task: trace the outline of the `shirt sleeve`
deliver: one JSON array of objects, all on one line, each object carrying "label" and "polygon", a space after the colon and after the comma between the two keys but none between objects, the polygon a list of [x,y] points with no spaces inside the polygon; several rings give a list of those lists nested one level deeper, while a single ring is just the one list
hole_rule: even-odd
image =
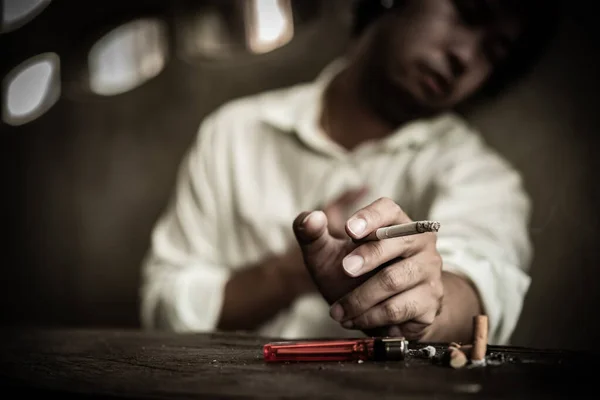
[{"label": "shirt sleeve", "polygon": [[441,145],[436,152],[431,152],[431,165],[436,165],[433,181],[435,195],[430,208],[430,218],[441,223],[437,245],[444,262],[444,269],[460,275],[470,280],[478,292],[489,321],[489,340],[491,344],[508,344],[520,316],[525,296],[530,284],[528,273],[532,250],[528,229],[530,210],[530,201],[523,188],[520,174],[502,158],[485,145],[481,138],[474,133],[464,134],[460,133]]},{"label": "shirt sleeve", "polygon": [[218,169],[215,159],[219,157],[215,141],[213,117],[209,116],[201,125],[197,138],[180,165],[173,197],[152,231],[149,251],[142,265],[141,306],[141,324],[144,329],[161,329],[175,331],[209,331],[215,329],[219,319],[224,295],[224,288],[229,278],[230,270],[220,263],[217,242],[217,229],[218,217],[217,202],[219,198]]}]

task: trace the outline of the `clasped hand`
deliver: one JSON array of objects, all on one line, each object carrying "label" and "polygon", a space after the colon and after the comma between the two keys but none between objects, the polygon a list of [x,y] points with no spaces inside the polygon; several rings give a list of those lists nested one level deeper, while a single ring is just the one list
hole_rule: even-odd
[{"label": "clasped hand", "polygon": [[328,219],[323,211],[304,212],[297,216],[293,224],[294,233],[301,249],[305,265],[318,289],[331,306],[330,315],[344,327],[350,329],[359,329],[371,335],[390,336],[403,336],[410,340],[425,340],[429,335],[436,319],[440,312],[444,290],[442,282],[442,259],[436,248],[436,233],[425,233],[377,241],[359,242],[363,238],[380,227],[411,222],[401,207],[388,198],[380,198],[352,215],[345,224],[346,238],[332,235],[328,228]]}]

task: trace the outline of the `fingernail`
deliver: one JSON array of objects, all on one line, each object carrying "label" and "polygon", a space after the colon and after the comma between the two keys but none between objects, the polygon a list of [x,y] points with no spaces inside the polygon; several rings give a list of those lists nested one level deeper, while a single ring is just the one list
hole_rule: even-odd
[{"label": "fingernail", "polygon": [[304,225],[305,225],[310,218],[314,213],[314,212],[315,211],[311,212],[303,219],[301,224]]},{"label": "fingernail", "polygon": [[344,310],[340,304],[335,304],[331,307],[330,312],[330,316],[335,320],[339,322],[343,319],[344,314]]},{"label": "fingernail", "polygon": [[366,220],[365,220],[361,218],[357,218],[350,221],[349,221],[348,225],[349,229],[353,234],[358,236],[362,234],[366,228],[367,224]]},{"label": "fingernail", "polygon": [[318,210],[317,211],[313,211],[308,214],[303,220],[301,224],[302,226],[306,225],[311,218],[315,218],[313,217],[320,215],[318,214],[323,214],[323,212]]},{"label": "fingernail", "polygon": [[341,325],[346,329],[351,329],[355,326],[354,325],[353,321],[349,320],[348,321],[344,321]]},{"label": "fingernail", "polygon": [[364,264],[364,258],[358,255],[351,255],[344,258],[342,264],[345,271],[352,275],[356,275],[360,271]]}]

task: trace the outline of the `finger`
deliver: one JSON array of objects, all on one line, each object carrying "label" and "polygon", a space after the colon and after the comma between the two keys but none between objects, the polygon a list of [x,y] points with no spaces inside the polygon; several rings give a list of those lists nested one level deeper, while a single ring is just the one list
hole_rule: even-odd
[{"label": "finger", "polygon": [[325,246],[330,238],[327,227],[327,216],[321,211],[314,211],[312,212],[301,212],[296,218],[293,223],[293,230],[297,241],[303,251],[317,251]]},{"label": "finger", "polygon": [[409,321],[397,326],[398,330],[402,333],[398,336],[401,336],[408,340],[413,341],[417,341],[422,340],[426,338],[431,329],[431,323],[426,323],[413,321]]},{"label": "finger", "polygon": [[422,235],[414,235],[368,242],[361,244],[344,258],[342,263],[345,273],[352,277],[357,277],[373,270],[380,266],[400,257],[407,258],[414,255],[425,246],[427,242]]},{"label": "finger", "polygon": [[379,303],[399,293],[403,292],[416,286],[423,282],[427,276],[426,266],[420,261],[418,257],[412,257],[388,266],[382,269],[361,285],[337,301],[330,310],[332,318],[338,321],[348,320],[356,317],[362,314]]},{"label": "finger", "polygon": [[408,321],[399,325],[394,325],[387,330],[389,331],[398,333],[397,336],[402,336],[408,340],[427,340],[432,331],[431,327],[441,310],[443,300],[441,298],[438,302],[437,312],[433,307],[425,314],[416,318],[416,319]]},{"label": "finger", "polygon": [[354,239],[360,239],[379,228],[391,225],[412,222],[412,221],[401,208],[401,207],[392,200],[384,197],[377,200],[356,212],[353,216],[350,217],[346,224],[346,230],[349,236]]},{"label": "finger", "polygon": [[331,235],[328,229],[328,225],[327,216],[321,211],[315,211],[311,212],[304,212],[298,215],[293,223],[293,230],[303,256],[306,266],[312,273],[323,268],[330,270],[335,263],[336,279],[341,279],[346,278],[343,270],[338,267],[342,257],[356,247],[351,241],[338,239]]},{"label": "finger", "polygon": [[[428,340],[427,338],[430,334],[432,330],[432,324],[428,324],[414,321],[409,321],[399,325],[386,326],[383,330],[384,334],[390,337],[402,337],[407,340],[412,341],[417,341]],[[372,329],[372,331],[381,332],[383,328]],[[378,333],[377,335],[382,335]]]},{"label": "finger", "polygon": [[399,325],[403,334],[407,333],[416,334],[419,332],[411,332],[410,325],[401,326],[410,321],[415,322],[412,327],[420,326],[425,327],[433,323],[438,309],[440,301],[436,294],[432,292],[427,284],[422,284],[408,291],[399,294],[373,307],[364,313],[351,320],[351,324],[354,329],[369,329],[391,325]]}]

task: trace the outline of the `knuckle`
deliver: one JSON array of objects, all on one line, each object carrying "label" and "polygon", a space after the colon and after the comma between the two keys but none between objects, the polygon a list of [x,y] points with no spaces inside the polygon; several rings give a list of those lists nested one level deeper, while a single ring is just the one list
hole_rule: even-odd
[{"label": "knuckle", "polygon": [[382,222],[382,216],[379,210],[375,208],[368,208],[364,210],[364,217],[367,221],[369,225],[371,225],[375,227],[379,227],[380,223],[381,220]]},{"label": "knuckle", "polygon": [[434,292],[435,296],[439,303],[443,300],[445,292],[444,293],[444,288],[442,284],[439,284],[435,286],[435,290]]},{"label": "knuckle", "polygon": [[404,318],[407,320],[411,320],[415,318],[416,318],[417,314],[418,308],[416,301],[412,300],[409,300],[404,303],[402,312],[404,313]]},{"label": "knuckle", "polygon": [[422,271],[421,264],[411,259],[405,259],[403,267],[403,272],[405,276],[406,281],[410,282],[414,282],[418,281]]},{"label": "knuckle", "polygon": [[398,220],[402,220],[405,216],[404,212],[400,205],[395,202],[395,201],[388,197],[381,197],[378,201],[381,209],[386,210],[386,214],[390,214],[394,216]]},{"label": "knuckle", "polygon": [[391,198],[387,197],[381,197],[380,199],[381,205],[387,208],[392,208],[397,207],[397,205]]},{"label": "knuckle", "polygon": [[363,303],[360,296],[353,292],[340,301],[344,310],[350,316],[359,315],[363,312],[362,307]]},{"label": "knuckle", "polygon": [[394,203],[394,212],[397,219],[397,220],[401,221],[406,219],[406,215],[404,211],[398,204]]},{"label": "knuckle", "polygon": [[405,338],[410,341],[420,341],[424,339],[428,331],[422,327],[424,326],[413,324],[409,324],[402,327],[404,333]]},{"label": "knuckle", "polygon": [[371,242],[369,247],[368,254],[364,254],[364,258],[369,262],[375,262],[382,259],[384,257],[385,253],[384,246],[382,241],[374,241],[372,242]]},{"label": "knuckle", "polygon": [[395,210],[399,207],[393,200],[387,197],[379,197],[376,201],[372,203],[372,207],[368,207],[367,209],[371,213],[373,218],[377,218],[376,220],[377,222],[382,221],[383,215],[389,215],[396,212]]},{"label": "knuckle", "polygon": [[386,268],[381,271],[381,279],[382,285],[385,290],[389,292],[394,292],[398,290],[403,284],[404,280],[401,271],[397,268],[391,266]]},{"label": "knuckle", "polygon": [[441,277],[441,275],[443,267],[443,260],[440,254],[436,251],[429,257],[428,264],[429,265],[433,268],[434,275],[437,277]]},{"label": "knuckle", "polygon": [[384,312],[386,320],[390,323],[392,323],[397,322],[401,320],[403,316],[403,312],[402,308],[397,305],[397,304],[393,302],[389,302],[384,305]]},{"label": "knuckle", "polygon": [[429,312],[423,316],[420,321],[422,324],[427,325],[431,325],[435,322],[436,316],[437,316],[435,312]]},{"label": "knuckle", "polygon": [[409,235],[405,236],[402,236],[392,239],[398,241],[399,245],[407,248],[411,248],[415,242],[416,240],[417,242],[418,238],[414,237],[416,235]]},{"label": "knuckle", "polygon": [[444,295],[444,290],[443,283],[439,280],[433,280],[429,282],[431,296],[436,302],[440,302]]}]

